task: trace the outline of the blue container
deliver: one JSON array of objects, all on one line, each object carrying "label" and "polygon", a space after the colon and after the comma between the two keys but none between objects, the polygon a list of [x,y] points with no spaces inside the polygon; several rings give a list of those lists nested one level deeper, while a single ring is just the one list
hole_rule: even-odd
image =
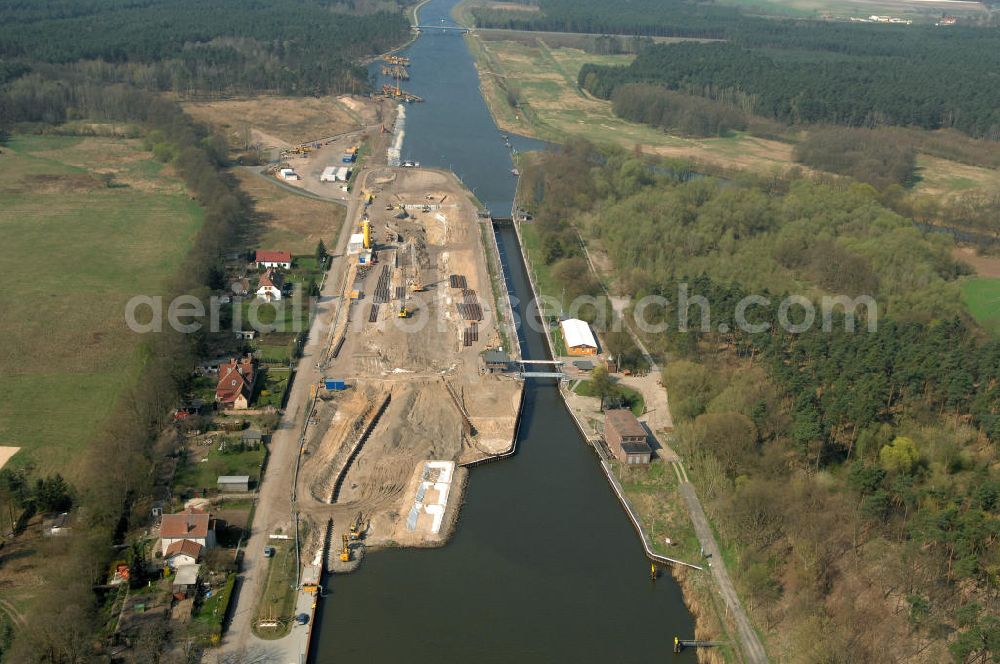
[{"label": "blue container", "polygon": [[346,383],[342,380],[324,379],[324,385],[327,390],[333,390],[340,391],[346,389]]}]

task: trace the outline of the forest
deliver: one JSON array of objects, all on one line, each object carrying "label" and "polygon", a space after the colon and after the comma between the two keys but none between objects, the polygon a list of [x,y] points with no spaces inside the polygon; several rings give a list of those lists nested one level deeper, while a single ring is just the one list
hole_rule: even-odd
[{"label": "forest", "polygon": [[278,1],[252,0],[217,0],[209,3],[192,0],[40,0],[32,3],[0,0],[0,83],[29,67],[45,72],[51,64],[70,66],[81,76],[108,83],[127,82],[149,89],[182,93],[273,92],[284,94],[315,94],[362,90],[368,80],[365,70],[356,63],[359,58],[380,53],[405,40],[410,27],[400,11],[359,12],[339,0]]},{"label": "forest", "polygon": [[[646,309],[646,321],[666,324],[664,333],[644,335],[644,341],[663,367],[676,425],[676,442],[724,536],[738,548],[736,577],[757,621],[795,661],[843,661],[843,644],[852,643],[850,661],[889,661],[930,648],[963,663],[1000,657],[1000,624],[995,589],[1000,568],[1000,479],[995,448],[1000,436],[1000,344],[973,323],[957,297],[957,283],[966,270],[950,257],[950,240],[920,232],[910,220],[881,205],[875,191],[866,185],[816,182],[796,176],[723,182],[687,174],[673,165],[654,167],[625,152],[601,153],[581,142],[549,155],[525,171],[531,209],[557,283],[580,235],[592,246],[606,252],[615,266],[613,290],[638,298],[655,294],[676,303],[681,285],[710,304],[711,328],[682,331],[676,306]],[[775,325],[758,332],[741,331],[733,315],[740,300],[751,293],[768,299],[746,316],[751,322],[780,321],[779,302],[791,292],[817,304],[823,295],[871,295],[877,303],[877,329],[867,330],[863,308],[854,330],[846,330],[844,312],[835,309],[829,332],[817,325],[794,333]]]},{"label": "forest", "polygon": [[829,21],[768,18],[746,14],[734,6],[678,0],[632,0],[618,4],[592,0],[539,0],[537,12],[476,8],[473,13],[480,27],[717,39],[726,43],[659,44],[643,50],[635,61],[627,67],[584,66],[579,75],[579,84],[600,98],[612,99],[617,88],[631,83],[647,83],[724,102],[741,111],[796,124],[826,123],[868,127],[887,124],[935,129],[950,126],[973,136],[1000,140],[1000,89],[993,76],[1000,67],[1000,33],[994,27],[914,25],[857,24]]},{"label": "forest", "polygon": [[850,176],[882,190],[892,185],[909,186],[913,181],[916,165],[916,151],[913,145],[906,142],[893,140],[893,135],[880,129],[868,129],[837,127],[819,127],[810,131],[807,137],[795,146],[794,156],[797,161],[816,169]]},{"label": "forest", "polygon": [[642,51],[633,63],[622,68],[586,64],[579,73],[579,84],[598,97],[610,99],[619,87],[634,83],[658,84],[666,88],[722,101],[746,112],[792,124],[830,123],[859,127],[887,125],[913,126],[927,129],[954,128],[976,137],[1000,140],[1000,87],[992,80],[1000,65],[1000,33],[990,29],[972,29],[948,34],[916,26],[877,28],[869,26],[804,27],[792,32],[777,22],[773,31],[755,33],[750,30],[727,43],[684,43],[653,46]]},{"label": "forest", "polygon": [[722,136],[735,129],[741,130],[747,128],[747,119],[744,113],[721,102],[676,92],[653,85],[631,84],[618,87],[612,95],[613,113],[628,120],[652,125],[673,133],[697,137]]}]

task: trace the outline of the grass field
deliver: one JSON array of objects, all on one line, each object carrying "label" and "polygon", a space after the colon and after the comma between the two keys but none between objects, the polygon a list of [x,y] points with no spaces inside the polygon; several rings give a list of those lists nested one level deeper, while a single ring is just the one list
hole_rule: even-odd
[{"label": "grass field", "polygon": [[286,635],[291,629],[295,612],[297,568],[294,546],[290,540],[272,540],[267,544],[275,548],[275,554],[267,561],[267,582],[259,599],[256,614],[258,618],[279,620],[279,627],[258,627],[255,623],[253,630],[258,637],[266,639],[278,639]]},{"label": "grass field", "polygon": [[961,289],[963,301],[971,314],[979,324],[996,335],[1000,335],[1000,279],[995,278],[974,277],[965,280],[962,284]]},{"label": "grass field", "polygon": [[126,301],[135,294],[159,295],[191,246],[202,219],[202,210],[190,199],[179,179],[142,149],[139,140],[35,136],[17,136],[0,148],[0,238],[9,261],[5,273],[6,286],[0,294],[0,338],[4,338],[0,384],[0,444],[23,447],[12,464],[36,463],[42,470],[60,470],[71,478],[77,453],[94,435],[138,374],[140,338],[126,328],[123,312]]},{"label": "grass field", "polygon": [[313,257],[318,242],[322,239],[328,248],[333,249],[338,233],[345,216],[345,208],[335,203],[316,200],[295,194],[275,185],[272,181],[244,169],[234,169],[241,189],[253,198],[259,237],[252,239],[256,246],[263,249],[288,251],[293,254],[305,254]]},{"label": "grass field", "polygon": [[[640,147],[647,154],[690,160],[725,171],[744,170],[760,174],[785,170],[794,167],[792,143],[761,138],[742,132],[716,138],[688,138],[669,134],[652,127],[623,120],[613,114],[610,102],[594,98],[575,85],[579,69],[587,62],[606,65],[628,64],[633,55],[593,55],[576,48],[550,48],[540,37],[533,44],[512,40],[485,41],[469,37],[470,48],[476,60],[485,98],[498,124],[503,130],[561,143],[570,137],[582,137],[600,145],[613,145],[630,150]],[[918,160],[919,181],[913,192],[945,197],[972,191],[1000,191],[1000,171],[920,154]],[[508,89],[519,98],[519,107],[514,109],[508,101]]]},{"label": "grass field", "polygon": [[[196,490],[216,488],[218,476],[226,475],[250,475],[252,488],[260,478],[260,470],[267,453],[265,446],[261,445],[255,450],[224,452],[218,450],[217,444],[214,444],[203,461],[199,462],[190,461],[183,464],[178,470],[174,484],[177,489],[186,488]],[[239,433],[225,437],[229,445],[239,444]]]},{"label": "grass field", "polygon": [[[758,138],[738,133],[724,138],[692,139],[670,135],[656,128],[623,120],[613,115],[610,102],[594,98],[577,87],[575,78],[585,62],[610,65],[626,65],[634,56],[624,55],[599,56],[572,48],[549,49],[541,40],[534,47],[512,41],[496,41],[484,42],[472,40],[472,52],[476,57],[487,102],[503,130],[561,143],[572,136],[585,138],[595,143],[633,149],[639,145],[646,153],[669,157],[694,159],[728,169],[745,168],[766,172],[775,168],[786,169],[792,165],[792,146],[786,143]],[[521,107],[515,110],[508,103],[504,85],[515,90]]]}]

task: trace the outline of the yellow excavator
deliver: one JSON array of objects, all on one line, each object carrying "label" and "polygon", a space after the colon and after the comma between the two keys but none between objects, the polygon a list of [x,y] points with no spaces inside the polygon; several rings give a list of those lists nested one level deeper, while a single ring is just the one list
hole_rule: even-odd
[{"label": "yellow excavator", "polygon": [[410,317],[410,311],[404,306],[406,305],[401,305],[398,312],[397,317],[405,319]]},{"label": "yellow excavator", "polygon": [[349,544],[349,538],[347,534],[342,535],[342,547],[340,555],[340,561],[345,563],[350,561],[351,555]]},{"label": "yellow excavator", "polygon": [[354,522],[350,527],[349,538],[351,540],[359,540],[361,536],[363,521],[362,513],[359,512]]}]

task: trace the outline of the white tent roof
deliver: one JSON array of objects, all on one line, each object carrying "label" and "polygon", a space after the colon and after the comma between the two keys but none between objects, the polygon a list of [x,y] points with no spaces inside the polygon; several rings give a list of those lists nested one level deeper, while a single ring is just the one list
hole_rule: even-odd
[{"label": "white tent roof", "polygon": [[560,324],[567,348],[581,346],[589,346],[597,349],[597,344],[595,338],[588,324],[584,321],[577,319],[565,319]]}]

